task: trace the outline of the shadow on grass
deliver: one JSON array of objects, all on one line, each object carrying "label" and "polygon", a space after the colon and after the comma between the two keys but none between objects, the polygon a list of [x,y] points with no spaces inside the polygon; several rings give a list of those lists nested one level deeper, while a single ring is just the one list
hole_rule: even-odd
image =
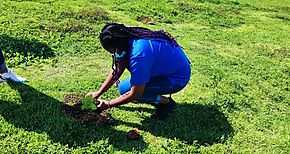
[{"label": "shadow on grass", "polygon": [[[137,127],[144,131],[150,132],[152,135],[166,137],[164,138],[176,139],[190,145],[194,143],[201,145],[211,145],[215,143],[222,143],[232,136],[234,130],[223,113],[213,106],[196,104],[187,104],[178,104],[175,112],[169,117],[165,120],[155,120],[148,118],[143,120],[141,125],[132,127]],[[122,107],[122,109],[127,110],[134,110],[129,107]],[[148,110],[146,109],[140,108],[140,112]],[[133,109],[136,110],[136,108]]]},{"label": "shadow on grass", "polygon": [[[155,136],[159,136],[171,139],[176,139],[190,145],[191,144],[196,143],[200,145],[211,145],[215,143],[222,143],[230,137],[234,131],[224,114],[214,107],[205,105],[179,104],[177,110],[167,120],[153,120],[148,117],[143,120],[141,124],[133,124],[128,122],[120,121],[114,119],[112,126],[88,125],[83,125],[74,121],[62,113],[60,109],[63,103],[39,91],[28,85],[14,82],[7,82],[14,89],[18,91],[21,97],[21,104],[16,104],[12,102],[1,101],[0,106],[0,113],[8,122],[13,124],[17,127],[22,128],[28,131],[33,131],[39,133],[46,133],[54,143],[59,143],[73,147],[79,146],[86,147],[91,141],[96,142],[101,140],[108,141],[106,148],[110,145],[119,150],[126,151],[136,150],[141,151],[147,148],[148,145],[141,139],[136,141],[127,139],[127,132],[117,130],[113,129],[113,125],[125,125],[135,127],[150,133]],[[153,110],[148,108],[132,108],[124,106],[120,108],[128,111],[153,112]]]},{"label": "shadow on grass", "polygon": [[29,56],[33,55],[33,57],[37,57],[46,59],[50,57],[54,57],[55,55],[50,47],[44,43],[42,43],[35,39],[28,40],[21,38],[14,38],[7,35],[0,34],[0,43],[1,41],[0,47],[3,51],[13,56],[15,53],[19,53],[21,55],[26,57]]},{"label": "shadow on grass", "polygon": [[[33,131],[39,133],[44,133],[48,134],[50,140],[51,140],[55,143],[60,143],[63,145],[67,145],[70,147],[74,147],[78,146],[85,147],[89,145],[87,143],[101,141],[99,140],[107,141],[109,145],[105,145],[108,149],[110,144],[116,149],[124,151],[141,150],[146,148],[147,144],[141,139],[137,141],[127,139],[127,132],[116,130],[111,126],[89,125],[83,125],[74,121],[65,115],[61,111],[61,106],[63,103],[41,92],[26,84],[11,82],[10,80],[8,83],[12,89],[14,89],[18,91],[21,97],[21,104],[16,104],[12,102],[1,101],[0,106],[0,113],[6,120],[8,122],[12,124],[16,127],[22,128],[28,131]],[[120,123],[114,120],[113,125],[115,122]]]}]

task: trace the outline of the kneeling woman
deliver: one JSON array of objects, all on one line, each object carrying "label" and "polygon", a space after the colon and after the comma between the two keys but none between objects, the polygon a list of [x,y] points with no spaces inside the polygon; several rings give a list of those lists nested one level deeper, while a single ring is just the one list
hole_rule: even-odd
[{"label": "kneeling woman", "polygon": [[97,108],[102,111],[109,108],[133,101],[148,103],[155,105],[157,109],[152,115],[152,117],[162,119],[167,117],[176,107],[175,101],[170,97],[166,97],[162,95],[175,93],[183,89],[189,81],[190,77],[190,66],[189,61],[179,44],[167,33],[163,31],[153,31],[147,28],[135,27],[128,27],[122,24],[112,23],[104,26],[99,36],[102,47],[113,55],[113,63],[112,70],[103,84],[96,92],[90,92],[96,100],[115,83],[123,73],[125,69],[129,70],[131,76],[118,84],[118,90],[122,96],[111,100],[98,100],[102,103]]}]

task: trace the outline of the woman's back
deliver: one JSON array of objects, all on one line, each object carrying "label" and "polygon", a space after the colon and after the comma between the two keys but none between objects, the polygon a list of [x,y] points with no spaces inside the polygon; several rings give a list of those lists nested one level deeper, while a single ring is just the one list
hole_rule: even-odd
[{"label": "woman's back", "polygon": [[132,77],[131,81],[135,84],[140,84],[145,83],[149,81],[150,77],[159,76],[173,76],[178,77],[178,75],[182,76],[182,77],[190,75],[190,69],[189,62],[181,47],[177,46],[173,46],[169,41],[162,39],[150,38],[152,39],[137,39],[130,41],[131,49],[130,54],[129,67]]}]

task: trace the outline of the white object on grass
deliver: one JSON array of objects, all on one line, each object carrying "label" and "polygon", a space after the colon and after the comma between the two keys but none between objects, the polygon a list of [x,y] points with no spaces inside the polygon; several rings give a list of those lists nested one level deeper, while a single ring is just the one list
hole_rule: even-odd
[{"label": "white object on grass", "polygon": [[10,70],[7,71],[9,72],[4,73],[1,75],[5,82],[5,78],[7,81],[7,79],[11,79],[12,81],[19,82],[26,82],[27,80],[27,79],[22,77],[15,74]]}]

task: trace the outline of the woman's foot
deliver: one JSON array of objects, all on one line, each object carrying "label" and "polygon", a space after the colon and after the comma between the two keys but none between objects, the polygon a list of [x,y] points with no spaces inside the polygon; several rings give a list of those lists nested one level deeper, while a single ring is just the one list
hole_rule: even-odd
[{"label": "woman's foot", "polygon": [[173,112],[176,108],[176,102],[171,98],[167,98],[170,100],[166,103],[160,103],[157,105],[157,109],[156,110],[151,116],[151,118],[155,119],[159,119],[161,120],[167,118],[171,112]]}]

